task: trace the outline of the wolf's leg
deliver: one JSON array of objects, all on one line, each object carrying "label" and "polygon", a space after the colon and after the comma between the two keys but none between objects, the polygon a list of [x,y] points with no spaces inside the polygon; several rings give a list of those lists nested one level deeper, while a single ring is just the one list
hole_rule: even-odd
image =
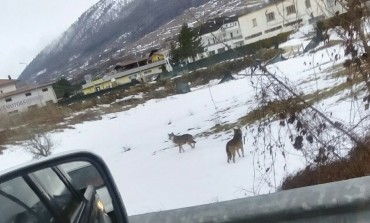
[{"label": "wolf's leg", "polygon": [[191,142],[187,142],[187,143],[191,148],[195,148],[194,147]]},{"label": "wolf's leg", "polygon": [[231,159],[231,155],[229,151],[227,145],[226,147],[227,161],[228,164]]},{"label": "wolf's leg", "polygon": [[241,157],[240,152],[239,154],[239,149],[236,149],[236,151],[239,157]]},{"label": "wolf's leg", "polygon": [[235,150],[232,150],[232,155],[233,163],[235,163],[235,157],[236,153],[235,155]]},{"label": "wolf's leg", "polygon": [[244,156],[244,149],[242,144],[241,149],[243,158]]}]

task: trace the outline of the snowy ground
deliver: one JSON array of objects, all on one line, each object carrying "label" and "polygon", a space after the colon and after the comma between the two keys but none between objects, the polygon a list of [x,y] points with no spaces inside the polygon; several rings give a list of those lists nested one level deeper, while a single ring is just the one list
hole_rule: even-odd
[{"label": "snowy ground", "polygon": [[[278,152],[271,158],[254,143],[249,130],[254,126],[241,126],[246,137],[244,158],[237,158],[235,164],[226,163],[225,143],[232,138],[232,130],[200,138],[201,133],[208,132],[217,124],[235,123],[239,118],[247,114],[254,106],[255,89],[251,85],[251,76],[241,74],[250,72],[249,70],[241,71],[236,80],[219,85],[215,83],[194,89],[191,93],[149,101],[144,104],[123,112],[106,115],[100,120],[75,125],[73,129],[52,133],[52,138],[56,145],[55,153],[73,150],[89,150],[102,156],[110,168],[122,195],[129,215],[178,208],[233,199],[258,194],[274,192],[286,175],[304,167],[306,162],[301,153],[293,148],[290,143],[286,143],[283,149],[285,157]],[[336,62],[330,53],[341,49],[339,45],[311,54],[304,54],[269,66],[269,70],[282,77],[287,77],[302,91],[308,93],[343,82],[343,79],[329,79],[326,70],[343,61],[343,56]],[[0,157],[0,169],[5,169],[31,159],[19,146],[10,146]],[[180,134],[189,133],[195,135],[196,145],[195,150],[185,146],[185,153],[180,154],[177,149],[168,139],[167,133]],[[336,102],[341,94],[318,105],[323,110],[333,112],[333,117],[343,120],[349,119],[348,112],[343,112],[349,104],[345,101]],[[308,43],[303,34],[284,44],[296,45],[298,39],[304,44]],[[271,133],[272,138],[281,129],[275,124]],[[124,152],[128,148],[132,150]]]}]

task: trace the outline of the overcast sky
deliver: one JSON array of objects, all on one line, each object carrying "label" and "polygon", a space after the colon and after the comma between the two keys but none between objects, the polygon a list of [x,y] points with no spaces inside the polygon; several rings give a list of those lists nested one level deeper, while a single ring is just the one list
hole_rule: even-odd
[{"label": "overcast sky", "polygon": [[18,77],[25,67],[41,50],[64,32],[73,22],[77,20],[79,16],[99,0],[0,0],[0,79],[3,79],[10,75],[14,78]]}]

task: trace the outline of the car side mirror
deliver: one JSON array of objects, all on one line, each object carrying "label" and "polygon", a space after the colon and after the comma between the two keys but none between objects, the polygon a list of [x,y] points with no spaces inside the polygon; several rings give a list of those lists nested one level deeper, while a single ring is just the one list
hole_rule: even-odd
[{"label": "car side mirror", "polygon": [[128,222],[127,214],[119,192],[111,174],[105,162],[98,156],[89,152],[73,152],[37,161],[0,173],[0,216],[6,222],[19,223],[54,222],[58,223],[69,222],[82,223],[80,222],[123,223]]}]

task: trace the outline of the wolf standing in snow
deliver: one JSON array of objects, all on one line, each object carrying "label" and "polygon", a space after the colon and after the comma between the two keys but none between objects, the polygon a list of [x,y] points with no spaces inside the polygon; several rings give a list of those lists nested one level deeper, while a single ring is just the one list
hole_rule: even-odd
[{"label": "wolf standing in snow", "polygon": [[173,133],[169,134],[168,135],[170,140],[172,140],[178,147],[179,145],[179,153],[181,153],[181,151],[185,152],[185,151],[182,147],[182,145],[187,144],[191,146],[193,148],[195,147],[195,143],[197,143],[193,140],[193,136],[189,134],[178,135],[178,136]]},{"label": "wolf standing in snow", "polygon": [[240,158],[241,156],[238,149],[240,149],[242,153],[243,158],[244,157],[244,153],[242,136],[242,132],[240,128],[235,128],[234,131],[234,138],[227,142],[226,146],[227,160],[228,164],[231,159],[232,159],[235,164],[235,159],[236,151],[238,154]]}]

